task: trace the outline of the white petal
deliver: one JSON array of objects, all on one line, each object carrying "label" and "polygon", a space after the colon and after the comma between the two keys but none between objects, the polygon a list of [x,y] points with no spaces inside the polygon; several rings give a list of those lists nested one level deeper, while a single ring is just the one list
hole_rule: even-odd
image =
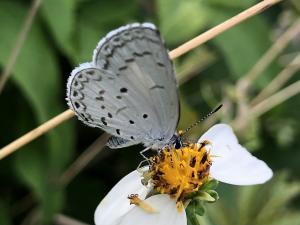
[{"label": "white petal", "polygon": [[239,144],[237,139],[233,132],[231,127],[225,124],[217,124],[211,128],[200,138],[198,142],[203,142],[201,141],[207,140],[212,143],[211,155],[218,156],[212,158],[213,162],[210,171],[211,175],[213,178],[222,182],[237,185],[250,185],[263,183],[267,181],[271,178],[273,174],[271,169],[263,161],[258,159],[250,154],[246,149]]},{"label": "white petal", "polygon": [[145,198],[149,191],[145,186],[141,184],[141,177],[139,172],[134,171],[129,174],[120,180],[99,204],[95,212],[94,219],[96,225],[113,225],[117,224],[121,217],[127,213],[131,209],[135,206],[131,205],[127,195],[134,194],[138,194],[141,199]]},{"label": "white petal", "polygon": [[186,225],[187,223],[186,214],[184,209],[182,212],[178,212],[175,200],[170,198],[168,195],[162,194],[158,194],[160,195],[155,195],[145,200],[146,203],[150,204],[158,212],[154,213],[150,213],[146,212],[138,206],[135,207],[126,214],[122,219],[118,225]]}]

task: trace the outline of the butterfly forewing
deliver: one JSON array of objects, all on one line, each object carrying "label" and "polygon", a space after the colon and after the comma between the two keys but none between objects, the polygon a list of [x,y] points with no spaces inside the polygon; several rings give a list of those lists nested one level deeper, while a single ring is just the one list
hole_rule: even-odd
[{"label": "butterfly forewing", "polygon": [[[109,33],[105,38],[100,41],[94,53],[93,62],[79,67],[73,72],[69,82],[68,95],[69,103],[78,116],[88,125],[99,127],[115,136],[133,141],[132,143],[141,142],[147,145],[151,145],[159,143],[164,144],[168,142],[174,134],[177,124],[179,113],[179,107],[176,84],[173,68],[167,52],[158,32],[152,24],[132,24],[118,29]],[[91,72],[96,77],[101,77],[100,81],[92,77]],[[80,92],[75,96],[73,95],[74,90]]]}]

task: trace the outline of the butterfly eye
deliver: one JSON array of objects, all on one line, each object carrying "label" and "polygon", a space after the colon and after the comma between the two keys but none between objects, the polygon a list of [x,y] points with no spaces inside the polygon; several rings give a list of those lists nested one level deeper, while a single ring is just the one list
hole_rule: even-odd
[{"label": "butterfly eye", "polygon": [[173,143],[174,148],[176,149],[180,149],[183,145],[182,141],[180,137],[176,138],[176,139]]}]

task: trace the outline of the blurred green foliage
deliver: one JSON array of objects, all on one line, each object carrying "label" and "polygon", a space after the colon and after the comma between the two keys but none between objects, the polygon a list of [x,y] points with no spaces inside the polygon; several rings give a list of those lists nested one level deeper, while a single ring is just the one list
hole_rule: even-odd
[{"label": "blurred green foliage", "polygon": [[[159,27],[168,47],[172,49],[217,24],[258,2],[254,0],[158,0],[154,1],[140,0],[121,0],[117,1],[91,0],[43,0],[25,43],[11,73],[11,77],[0,95],[1,112],[0,145],[3,146],[28,131],[68,108],[65,102],[65,83],[73,67],[83,62],[91,60],[92,52],[100,38],[112,29],[128,23],[149,21],[155,23]],[[55,215],[61,213],[92,224],[94,211],[98,203],[115,183],[123,176],[136,167],[141,159],[137,153],[141,146],[132,147],[126,150],[114,151],[106,149],[98,156],[67,186],[60,183],[60,178],[69,165],[101,134],[100,130],[86,127],[75,119],[61,125],[4,160],[0,161],[0,225],[17,224],[51,224]],[[300,223],[300,186],[299,182],[300,158],[300,122],[299,118],[300,100],[299,94],[257,118],[251,118],[238,134],[242,143],[259,157],[266,161],[275,172],[275,178],[267,184],[253,187],[230,187],[224,184],[218,187],[220,198],[217,203],[205,205],[206,213],[204,217],[197,217],[197,222],[204,225],[249,224],[295,225]],[[182,110],[179,128],[185,128],[206,113],[220,102],[224,103],[224,111],[217,116],[220,120],[226,122],[233,122],[239,113],[239,101],[236,84],[257,62],[278,37],[282,33],[299,17],[300,7],[298,0],[286,1],[243,23],[174,61],[181,84],[180,93]],[[30,0],[0,0],[0,70],[3,70],[31,4]],[[267,85],[287,64],[300,49],[300,35],[294,37],[288,46],[252,84],[246,99],[251,99]],[[204,129],[213,121],[209,120],[205,124],[194,129],[190,138],[197,138]],[[299,80],[300,73],[296,72],[288,84]]]}]

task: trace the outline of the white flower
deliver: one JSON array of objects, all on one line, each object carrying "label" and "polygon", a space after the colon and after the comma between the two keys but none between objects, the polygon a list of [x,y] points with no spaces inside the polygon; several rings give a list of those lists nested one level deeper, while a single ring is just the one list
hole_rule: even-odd
[{"label": "white flower", "polygon": [[[114,187],[102,201],[98,206],[95,213],[95,225],[183,225],[187,224],[186,214],[184,210],[180,212],[176,206],[176,201],[165,194],[158,194],[145,199],[147,195],[152,189],[141,184],[141,173],[134,171],[124,177],[119,183],[117,183]],[[211,144],[210,154],[212,157],[212,164],[209,172],[211,177],[222,182],[235,185],[251,185],[264,183],[270,179],[273,174],[271,169],[262,161],[253,156],[243,147],[239,143],[230,126],[223,124],[217,124],[211,128],[200,138],[198,142],[209,141]],[[127,197],[131,194],[138,194],[140,199],[144,199],[150,206],[154,208],[156,212],[150,213],[134,205],[130,205]]]}]

